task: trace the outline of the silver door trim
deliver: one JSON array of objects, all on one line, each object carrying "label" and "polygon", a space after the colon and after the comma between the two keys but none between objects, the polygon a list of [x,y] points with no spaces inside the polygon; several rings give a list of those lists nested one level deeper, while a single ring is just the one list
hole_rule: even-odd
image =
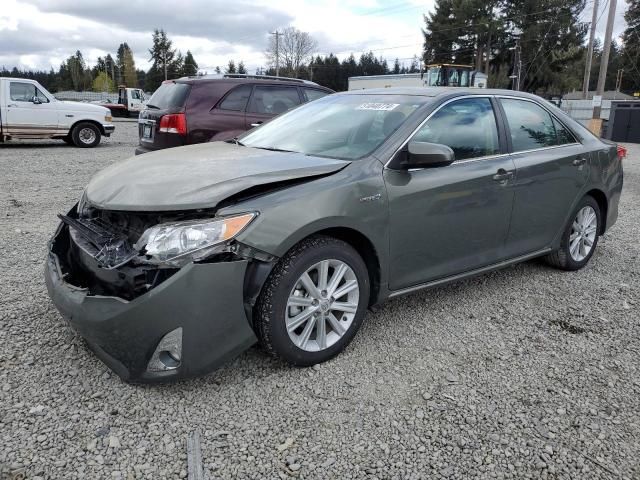
[{"label": "silver door trim", "polygon": [[456,281],[495,270],[514,264],[547,254],[553,250],[549,247],[527,254],[516,257],[483,267],[469,271],[438,279],[432,281],[393,291],[389,295],[390,298],[410,293],[424,289],[440,286]]},{"label": "silver door trim", "polygon": [[[424,125],[434,115],[442,108],[453,101],[470,98],[492,98],[499,99],[503,98],[527,101],[539,106],[544,110],[554,119],[570,131],[575,140],[576,134],[563,122],[559,119],[543,105],[533,99],[517,96],[484,94],[486,95],[465,95],[452,98],[439,105],[437,109],[432,112],[416,127],[402,144],[393,153],[383,167],[389,169],[388,165],[398,153],[402,149],[408,144],[410,140]],[[486,156],[454,161],[450,166],[466,163],[526,153],[530,153],[540,151],[577,145],[583,145],[577,141],[571,143],[538,148],[514,152]],[[496,129],[501,129],[496,122]],[[422,170],[424,169],[412,169],[409,171]]]}]

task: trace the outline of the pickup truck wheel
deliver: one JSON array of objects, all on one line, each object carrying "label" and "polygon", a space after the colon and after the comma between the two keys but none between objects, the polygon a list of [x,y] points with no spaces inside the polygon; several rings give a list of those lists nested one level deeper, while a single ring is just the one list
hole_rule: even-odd
[{"label": "pickup truck wheel", "polygon": [[267,280],[254,310],[254,324],[261,344],[267,352],[291,364],[299,366],[309,366],[329,360],[339,354],[353,339],[362,322],[368,304],[370,288],[367,268],[359,254],[346,242],[327,236],[315,236],[303,241],[291,249],[276,265]]},{"label": "pickup truck wheel", "polygon": [[83,148],[91,148],[96,146],[100,143],[101,135],[98,127],[91,123],[84,122],[76,125],[71,132],[71,137],[75,146]]}]

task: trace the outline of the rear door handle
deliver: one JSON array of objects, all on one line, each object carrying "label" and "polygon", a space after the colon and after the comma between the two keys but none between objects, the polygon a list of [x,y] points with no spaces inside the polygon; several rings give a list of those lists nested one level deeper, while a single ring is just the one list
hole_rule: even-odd
[{"label": "rear door handle", "polygon": [[262,124],[264,122],[260,121],[259,122],[253,123],[251,123],[251,127],[256,127]]},{"label": "rear door handle", "polygon": [[587,160],[585,157],[578,157],[574,159],[572,163],[575,166],[581,166],[585,164]]},{"label": "rear door handle", "polygon": [[7,107],[16,107],[19,105],[15,104],[8,104]]},{"label": "rear door handle", "polygon": [[497,172],[492,178],[493,178],[493,180],[498,182],[505,183],[513,177],[513,171],[508,171],[504,169],[500,168]]}]

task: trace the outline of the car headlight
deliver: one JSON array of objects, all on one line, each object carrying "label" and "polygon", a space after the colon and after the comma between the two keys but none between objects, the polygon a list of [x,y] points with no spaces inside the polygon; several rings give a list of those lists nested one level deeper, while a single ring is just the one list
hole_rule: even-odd
[{"label": "car headlight", "polygon": [[233,238],[246,228],[249,223],[256,217],[257,213],[248,213],[240,215],[213,219],[194,220],[161,224],[148,228],[136,243],[134,247],[139,251],[150,257],[154,261],[162,263],[183,263],[179,260],[188,261],[202,259],[212,253],[218,245]]},{"label": "car headlight", "polygon": [[111,122],[112,120],[112,116],[110,115],[105,115],[105,121],[107,122]]}]

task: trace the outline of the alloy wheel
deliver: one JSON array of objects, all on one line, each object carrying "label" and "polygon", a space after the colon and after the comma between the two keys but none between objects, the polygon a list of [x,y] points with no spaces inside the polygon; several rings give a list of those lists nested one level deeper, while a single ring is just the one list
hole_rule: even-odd
[{"label": "alloy wheel", "polygon": [[590,253],[594,245],[597,233],[597,215],[593,207],[588,205],[579,210],[573,222],[569,240],[569,251],[571,256],[574,261],[579,262],[583,261]]},{"label": "alloy wheel", "polygon": [[296,282],[288,297],[285,315],[286,328],[290,339],[300,349],[311,352],[324,350],[332,346],[349,330],[357,312],[360,294],[358,280],[353,270],[344,262],[334,259],[326,259],[312,266],[303,273]]}]

